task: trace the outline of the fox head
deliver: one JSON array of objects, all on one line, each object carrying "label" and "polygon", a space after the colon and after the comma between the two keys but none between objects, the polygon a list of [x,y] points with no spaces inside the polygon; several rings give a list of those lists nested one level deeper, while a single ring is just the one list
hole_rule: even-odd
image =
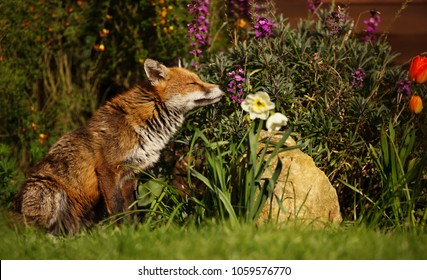
[{"label": "fox head", "polygon": [[211,104],[218,102],[224,93],[220,90],[218,85],[208,83],[204,82],[193,72],[184,68],[178,67],[168,68],[162,64],[152,59],[146,59],[144,63],[144,69],[151,85],[155,90],[161,99],[166,105],[186,112],[194,108]]}]

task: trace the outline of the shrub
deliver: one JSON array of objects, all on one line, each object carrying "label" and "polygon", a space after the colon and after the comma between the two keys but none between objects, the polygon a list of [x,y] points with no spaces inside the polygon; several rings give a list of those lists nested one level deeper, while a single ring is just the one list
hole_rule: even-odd
[{"label": "shrub", "polygon": [[12,200],[14,193],[15,195],[16,186],[21,182],[20,177],[19,170],[18,172],[16,162],[11,156],[12,153],[9,147],[4,144],[0,144],[0,204],[3,208],[3,206],[8,206]]},{"label": "shrub", "polygon": [[12,147],[13,154],[18,160],[19,166],[24,170],[41,159],[48,146],[53,143],[64,133],[83,125],[86,120],[105,99],[142,80],[143,72],[142,62],[148,56],[165,61],[171,61],[177,57],[186,56],[188,51],[185,22],[186,21],[184,1],[100,1],[65,1],[59,0],[37,1],[19,1],[4,1],[0,5],[0,20],[2,31],[0,53],[1,107],[6,109],[0,112],[2,142]]},{"label": "shrub", "polygon": [[[270,93],[276,105],[276,110],[285,114],[295,128],[293,134],[306,152],[314,158],[317,164],[326,174],[337,189],[345,220],[357,220],[384,226],[399,227],[407,225],[425,224],[426,202],[424,194],[426,181],[421,175],[426,173],[424,158],[426,153],[425,141],[415,141],[401,162],[391,162],[389,168],[409,170],[410,163],[417,162],[416,171],[399,173],[399,183],[391,182],[381,165],[386,161],[384,151],[384,135],[393,134],[392,145],[409,141],[405,128],[415,123],[410,133],[411,137],[424,138],[425,133],[420,122],[425,118],[424,113],[414,116],[409,112],[398,82],[407,79],[407,69],[393,63],[395,57],[384,35],[371,41],[363,34],[353,33],[354,22],[342,8],[337,9],[319,9],[313,17],[300,21],[294,30],[281,16],[273,20],[274,24],[273,34],[262,38],[250,30],[247,39],[235,42],[228,51],[215,54],[200,72],[208,79],[223,86],[228,92],[226,100],[206,113],[195,112],[188,120],[204,132],[204,137],[212,143],[228,143],[218,155],[221,160],[223,154],[236,153],[236,144],[243,140],[248,127],[236,96],[236,90],[242,90],[245,95],[261,90]],[[243,69],[245,81],[239,88],[230,88],[230,78],[237,69]],[[220,159],[218,169],[227,172],[224,178],[236,178],[237,174],[223,166]],[[218,176],[207,171],[206,185],[216,182]],[[417,85],[418,92],[425,92],[425,85]],[[208,171],[214,164],[208,160],[205,167]],[[398,146],[396,153],[404,150]]]}]

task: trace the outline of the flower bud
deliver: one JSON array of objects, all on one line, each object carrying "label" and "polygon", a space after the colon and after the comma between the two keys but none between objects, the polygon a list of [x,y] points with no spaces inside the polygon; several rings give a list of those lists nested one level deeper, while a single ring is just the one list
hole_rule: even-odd
[{"label": "flower bud", "polygon": [[416,95],[412,95],[409,102],[409,109],[411,113],[418,114],[422,111],[423,107],[423,102],[420,96]]}]

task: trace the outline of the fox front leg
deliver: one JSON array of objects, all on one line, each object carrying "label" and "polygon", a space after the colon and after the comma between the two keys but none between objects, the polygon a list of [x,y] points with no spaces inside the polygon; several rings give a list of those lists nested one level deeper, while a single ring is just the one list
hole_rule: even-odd
[{"label": "fox front leg", "polygon": [[125,212],[127,210],[136,209],[136,206],[130,207],[135,201],[136,199],[136,192],[138,181],[139,180],[135,179],[131,178],[132,179],[125,180],[122,185],[121,188],[121,193],[124,200],[124,208]]},{"label": "fox front leg", "polygon": [[99,188],[104,199],[106,208],[109,215],[114,215],[123,212],[125,209],[125,203],[124,199],[122,195],[120,183],[120,175],[118,171],[104,166],[96,168],[97,177],[98,175],[98,180]]}]

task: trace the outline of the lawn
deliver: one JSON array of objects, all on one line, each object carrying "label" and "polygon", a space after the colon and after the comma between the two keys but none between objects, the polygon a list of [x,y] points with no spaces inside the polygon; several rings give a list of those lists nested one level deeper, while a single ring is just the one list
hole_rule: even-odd
[{"label": "lawn", "polygon": [[[427,259],[427,110],[422,110],[427,97],[427,57],[424,52],[402,65],[395,62],[398,56],[388,43],[387,26],[382,26],[380,11],[370,10],[352,18],[349,13],[350,5],[341,8],[332,1],[308,6],[307,15],[294,27],[285,16],[274,13],[274,1],[264,0],[256,10],[251,1],[217,0],[114,1],[15,0],[0,2],[0,70],[0,239],[0,259],[278,259]],[[150,80],[144,66],[149,57],[169,66],[181,65],[197,73],[203,81],[218,85],[226,93],[219,103],[187,113],[185,123],[164,150],[158,163],[149,170],[142,170],[137,202],[146,218],[142,223],[123,222],[120,226],[98,225],[90,231],[82,231],[72,237],[55,237],[35,229],[11,225],[5,212],[20,187],[29,168],[36,165],[61,136],[83,126],[102,104],[134,85]],[[337,194],[344,224],[320,229],[291,222],[283,225],[255,225],[260,211],[268,199],[272,199],[282,164],[269,165],[289,134],[294,138],[300,150],[312,158],[317,167],[325,173]],[[285,136],[275,145],[272,153],[259,147],[261,130],[278,130]],[[126,133],[118,133],[104,143],[130,142]],[[412,1],[402,0],[393,23]],[[264,178],[264,170],[271,170],[272,177]],[[166,104],[159,94],[159,108]],[[117,166],[130,164],[125,160]]]},{"label": "lawn", "polygon": [[0,259],[142,259],[165,259],[178,260],[201,259],[305,259],[314,260],[323,259],[327,260],[348,259],[427,259],[427,236],[423,234],[404,232],[387,233],[361,227],[347,226],[330,227],[322,229],[314,229],[308,226],[298,225],[290,223],[281,227],[270,225],[257,226],[248,224],[242,224],[236,228],[226,225],[220,225],[212,223],[201,226],[169,227],[163,227],[153,230],[143,226],[125,223],[117,227],[109,227],[99,226],[86,233],[81,233],[74,237],[59,238],[50,236],[31,228],[15,228],[6,223],[6,219],[2,219],[0,229],[1,247],[0,254]]}]

